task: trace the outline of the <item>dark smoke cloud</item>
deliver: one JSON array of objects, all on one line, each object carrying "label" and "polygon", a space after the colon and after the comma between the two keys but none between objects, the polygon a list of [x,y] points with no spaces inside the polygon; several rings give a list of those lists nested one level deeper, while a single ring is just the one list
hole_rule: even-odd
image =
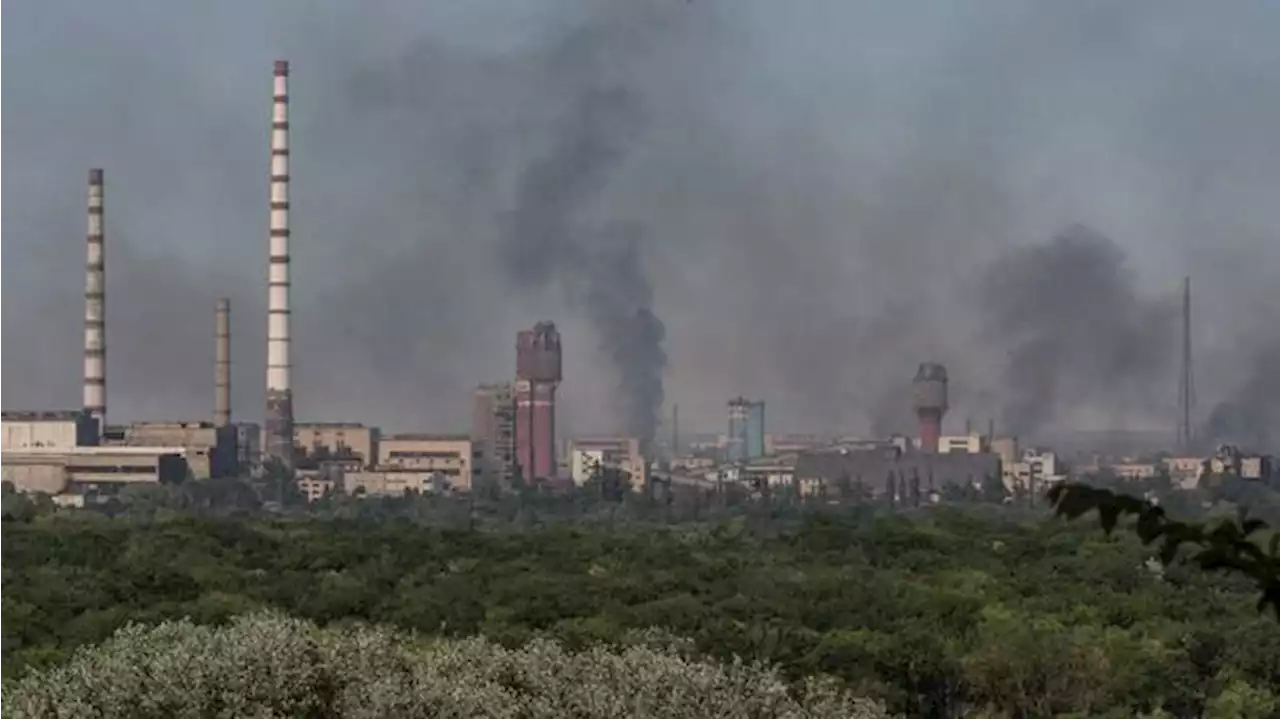
[{"label": "dark smoke cloud", "polygon": [[[1138,372],[1122,332],[1193,275],[1197,386],[1202,418],[1244,386],[1280,328],[1275,268],[1280,262],[1280,129],[1280,6],[1175,0],[983,1],[930,5],[816,0],[798,5],[767,0],[502,0],[490,3],[172,3],[144,0],[125,5],[22,0],[5,4],[3,317],[5,405],[64,406],[78,403],[85,168],[108,169],[109,396],[115,418],[209,416],[212,298],[234,298],[233,403],[241,418],[261,415],[263,382],[269,63],[281,55],[293,61],[295,391],[300,418],[368,421],[393,429],[455,429],[463,424],[471,385],[512,375],[515,330],[552,317],[565,334],[565,409],[579,431],[623,431],[645,412],[612,405],[617,396],[657,398],[655,377],[690,429],[723,428],[726,399],[741,394],[766,399],[771,430],[909,430],[908,384],[920,360],[945,362],[952,380],[947,430],[1000,413],[1039,429],[1122,426],[1173,431],[1177,382],[1167,359]],[[1121,318],[1092,331],[1028,289],[1044,316],[1065,328],[1035,334],[1032,312],[1001,330],[972,280],[1073,221],[1099,228],[1123,253]],[[620,155],[581,175],[565,176],[567,205],[523,229],[554,250],[525,260],[527,275],[509,271],[522,180],[572,139],[592,94],[618,92],[639,109],[605,123],[603,141]],[[621,374],[614,357],[642,357],[645,368],[663,366],[645,347],[669,354],[667,372]],[[590,293],[591,275],[612,276],[609,293]],[[1035,404],[1037,381],[1052,395],[1048,409]],[[1101,347],[1088,354],[1060,336]]]},{"label": "dark smoke cloud", "polygon": [[1062,412],[1064,405],[1091,405],[1122,413],[1132,402],[1148,402],[1166,392],[1174,343],[1174,308],[1169,302],[1147,299],[1138,292],[1133,272],[1125,264],[1125,254],[1112,240],[1087,227],[1076,224],[1059,233],[1049,243],[1016,250],[997,260],[985,273],[983,283],[983,315],[998,346],[1008,348],[1002,424],[1033,435]]},{"label": "dark smoke cloud", "polygon": [[1228,443],[1259,451],[1280,451],[1280,341],[1270,346],[1264,348],[1251,358],[1253,365],[1251,375],[1227,399],[1217,404],[1210,413],[1201,436],[1215,443]]},{"label": "dark smoke cloud", "polygon": [[653,439],[663,401],[662,375],[667,359],[661,345],[666,329],[653,312],[653,287],[644,273],[640,249],[647,231],[641,223],[591,225],[586,213],[634,142],[642,118],[638,99],[624,88],[588,89],[567,115],[549,152],[529,165],[520,178],[515,209],[509,214],[501,251],[507,273],[514,284],[541,288],[554,281],[565,287],[586,311],[603,350],[618,370],[626,430],[641,439],[646,447]]}]

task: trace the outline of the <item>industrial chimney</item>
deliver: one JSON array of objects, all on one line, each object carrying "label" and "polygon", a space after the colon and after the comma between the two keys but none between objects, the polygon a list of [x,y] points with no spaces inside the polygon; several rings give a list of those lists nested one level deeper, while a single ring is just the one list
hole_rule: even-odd
[{"label": "industrial chimney", "polygon": [[948,378],[944,365],[932,362],[921,363],[913,382],[913,397],[914,407],[919,420],[920,448],[923,453],[937,453],[941,432],[942,420],[948,408],[947,388]]},{"label": "industrial chimney", "polygon": [[266,405],[264,432],[267,456],[279,462],[289,470],[293,465],[293,412],[291,386],[290,331],[289,176],[288,61],[276,61],[274,67],[273,105],[271,133],[270,194],[268,338]]},{"label": "industrial chimney", "polygon": [[519,331],[517,341],[516,421],[516,452],[523,479],[530,483],[539,479],[554,478],[557,470],[555,432],[555,393],[562,376],[560,335],[552,322],[539,322],[530,330]]},{"label": "industrial chimney", "polygon": [[103,219],[104,203],[104,171],[99,168],[89,169],[88,181],[87,252],[85,303],[84,365],[83,400],[84,410],[97,420],[99,437],[106,429],[106,403],[105,286],[104,225]]},{"label": "industrial chimney", "polygon": [[214,410],[214,422],[217,427],[229,426],[231,419],[230,386],[230,301],[227,297],[217,300],[215,311],[215,364],[214,381],[215,387]]}]

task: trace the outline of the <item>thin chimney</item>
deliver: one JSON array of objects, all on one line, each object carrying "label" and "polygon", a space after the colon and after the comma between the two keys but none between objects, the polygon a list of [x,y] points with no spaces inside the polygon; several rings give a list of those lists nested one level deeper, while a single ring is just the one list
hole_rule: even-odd
[{"label": "thin chimney", "polygon": [[221,427],[229,425],[231,421],[230,382],[230,299],[222,298],[216,302],[215,317],[215,366],[214,379],[215,387],[214,410],[214,421],[216,426]]},{"label": "thin chimney", "polygon": [[83,403],[86,412],[97,419],[99,436],[105,430],[106,412],[105,275],[104,234],[104,171],[99,168],[89,169],[88,179],[87,252],[85,303],[84,366]]},{"label": "thin chimney", "polygon": [[269,263],[268,344],[265,428],[267,454],[288,469],[293,466],[293,413],[291,383],[290,336],[289,167],[288,61],[275,61],[273,77],[273,103],[271,135]]}]

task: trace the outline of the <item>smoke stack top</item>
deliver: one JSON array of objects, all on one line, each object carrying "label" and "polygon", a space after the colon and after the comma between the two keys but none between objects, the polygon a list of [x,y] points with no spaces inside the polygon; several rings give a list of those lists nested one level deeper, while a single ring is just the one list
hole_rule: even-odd
[{"label": "smoke stack top", "polygon": [[274,76],[279,77],[287,77],[289,73],[289,64],[287,60],[277,60],[274,64]]},{"label": "smoke stack top", "polygon": [[104,243],[104,171],[93,167],[88,174],[87,237],[87,261],[86,268],[83,400],[84,410],[97,419],[99,434],[106,428],[106,394],[105,371],[106,367],[105,324],[105,266]]}]

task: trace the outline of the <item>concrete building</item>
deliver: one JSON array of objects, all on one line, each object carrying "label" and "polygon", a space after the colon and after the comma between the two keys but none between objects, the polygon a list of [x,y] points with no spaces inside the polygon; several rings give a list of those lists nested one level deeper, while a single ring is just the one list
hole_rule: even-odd
[{"label": "concrete building", "polygon": [[66,449],[99,444],[100,430],[98,419],[87,411],[80,410],[68,411],[7,411],[0,412],[0,433],[3,437],[0,447],[3,451],[42,448]]},{"label": "concrete building", "polygon": [[1018,461],[1003,466],[1002,479],[1008,491],[1018,490],[1029,491],[1033,489],[1038,493],[1047,485],[1063,480],[1056,454],[1050,451],[1033,448],[1024,448]]},{"label": "concrete building", "polygon": [[938,453],[944,454],[951,453],[958,453],[977,454],[988,450],[984,436],[975,432],[966,435],[952,436],[943,436],[939,438]]},{"label": "concrete building", "polygon": [[344,474],[342,480],[343,489],[346,494],[360,496],[400,497],[410,494],[440,493],[450,488],[449,483],[440,472],[422,469],[407,469],[382,468]]},{"label": "concrete building", "polygon": [[307,470],[299,470],[296,485],[301,495],[309,502],[315,502],[338,489],[344,488],[345,473],[338,473],[337,477]]},{"label": "concrete building", "polygon": [[896,448],[854,452],[844,451],[803,453],[799,455],[795,470],[795,480],[799,486],[819,489],[838,494],[848,492],[868,494],[879,497],[891,496],[895,501],[925,502],[929,492],[938,491],[949,485],[981,487],[985,483],[998,480],[1001,475],[1000,459],[992,453],[968,454],[955,453],[945,454],[902,452]]},{"label": "concrete building", "polygon": [[517,339],[517,377],[514,389],[516,410],[515,436],[516,458],[524,481],[531,484],[541,479],[554,479],[557,471],[555,428],[556,414],[556,392],[562,376],[561,339],[553,322],[539,322],[530,330],[519,331]]},{"label": "concrete building", "polygon": [[509,487],[514,480],[517,466],[516,457],[516,410],[514,388],[510,382],[480,385],[474,392],[472,427],[471,438],[483,446],[485,457],[484,475],[502,487]]},{"label": "concrete building", "polygon": [[581,486],[590,480],[597,466],[622,470],[629,475],[632,491],[642,491],[646,485],[648,474],[638,438],[629,437],[603,436],[574,438],[570,443],[570,457],[571,475],[575,484]]},{"label": "concrete building", "polygon": [[378,428],[366,426],[360,423],[296,423],[294,427],[294,444],[299,466],[310,468],[321,463],[337,463],[349,470],[358,470],[370,467],[379,461],[379,446],[380,434]]},{"label": "concrete building", "polygon": [[748,484],[758,489],[769,488],[774,490],[795,485],[795,471],[799,455],[792,453],[758,458],[740,466],[739,471],[736,476],[737,480]]},{"label": "concrete building", "polygon": [[4,481],[10,483],[17,491],[42,493],[53,495],[81,492],[86,487],[155,483],[177,484],[183,481],[189,474],[184,447],[122,447],[86,446],[65,448],[31,448],[5,450],[0,471]]},{"label": "concrete building", "polygon": [[475,481],[484,479],[483,470],[485,459],[482,445],[478,446],[468,435],[400,434],[380,439],[378,446],[378,462],[375,468],[378,472],[401,472],[424,473],[434,477],[450,489],[460,491],[470,491]]},{"label": "concrete building", "polygon": [[235,476],[238,472],[237,432],[233,426],[218,427],[211,422],[140,422],[116,427],[111,434],[110,444],[119,447],[151,448],[178,447],[183,448],[191,478],[201,480],[210,478]]},{"label": "concrete building", "polygon": [[726,459],[731,462],[745,462],[764,456],[766,448],[765,433],[765,407],[763,401],[752,401],[739,396],[728,403],[729,430],[727,437]]},{"label": "concrete building", "polygon": [[797,453],[812,450],[829,443],[829,439],[817,434],[766,434],[766,454],[774,454]]},{"label": "concrete building", "polygon": [[1159,475],[1159,468],[1156,464],[1150,463],[1127,462],[1112,464],[1108,468],[1116,477],[1132,481],[1136,481],[1153,479]]},{"label": "concrete building", "polygon": [[1169,474],[1171,482],[1177,487],[1186,490],[1194,489],[1198,486],[1205,467],[1205,460],[1201,457],[1171,457],[1164,460],[1165,467]]}]

